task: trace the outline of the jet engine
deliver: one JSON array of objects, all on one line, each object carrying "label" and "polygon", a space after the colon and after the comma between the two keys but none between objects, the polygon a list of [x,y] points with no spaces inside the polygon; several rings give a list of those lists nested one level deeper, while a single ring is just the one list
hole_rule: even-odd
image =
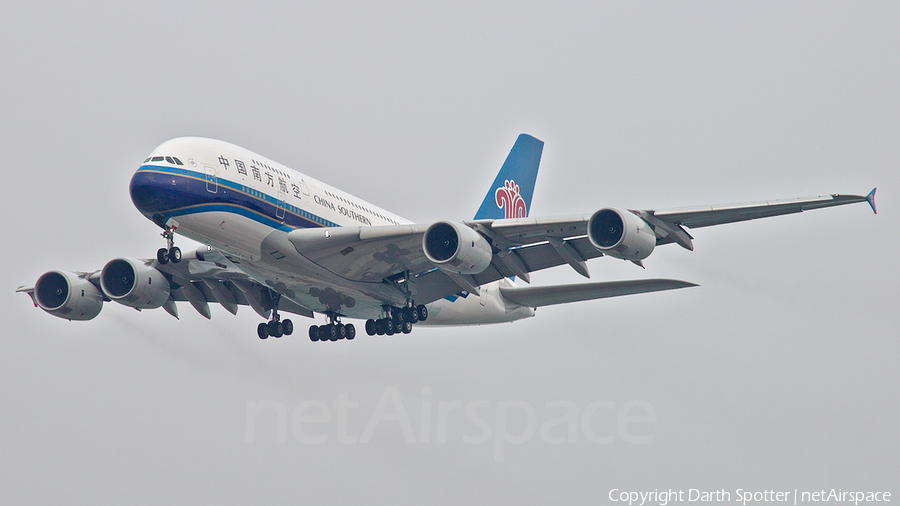
[{"label": "jet engine", "polygon": [[611,257],[628,260],[637,261],[647,258],[652,252],[656,244],[656,235],[648,223],[638,216],[626,210],[606,208],[593,213],[588,223],[588,236],[591,242],[598,250]]},{"label": "jet engine", "polygon": [[477,232],[462,223],[448,222],[437,222],[428,227],[423,236],[423,249],[427,258],[443,270],[459,274],[477,274],[485,270],[491,262],[492,256],[492,249],[486,240]]},{"label": "jet engine", "polygon": [[51,271],[42,275],[35,284],[34,291],[34,298],[39,307],[55,316],[71,320],[90,320],[97,316],[102,308],[104,297],[100,290],[92,283],[84,277],[70,272],[62,271]]},{"label": "jet engine", "polygon": [[142,261],[128,258],[119,258],[108,262],[102,270],[100,280],[103,292],[111,299],[122,304],[139,309],[151,309],[161,307],[168,299],[170,295],[170,285],[163,273],[151,266],[147,265]]}]

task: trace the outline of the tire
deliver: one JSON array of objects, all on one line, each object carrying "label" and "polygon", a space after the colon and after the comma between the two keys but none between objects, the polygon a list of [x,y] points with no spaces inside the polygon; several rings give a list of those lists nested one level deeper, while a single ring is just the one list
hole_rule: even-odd
[{"label": "tire", "polygon": [[384,323],[385,330],[385,334],[391,336],[389,335],[394,335],[397,329],[396,328],[394,324],[394,321],[390,319],[385,319],[385,325]]},{"label": "tire", "polygon": [[414,307],[410,308],[405,309],[405,310],[408,314],[406,320],[414,324],[418,322],[419,320],[418,314],[418,310]]},{"label": "tire", "polygon": [[282,322],[283,328],[283,335],[288,336],[292,334],[294,329],[293,322],[289,319],[287,319]]},{"label": "tire", "polygon": [[318,326],[314,325],[313,325],[309,327],[309,336],[310,340],[314,342],[319,341],[319,330]]},{"label": "tire", "polygon": [[402,324],[401,330],[403,334],[408,334],[412,332],[413,326],[412,322],[408,321],[407,321]]},{"label": "tire", "polygon": [[340,323],[336,323],[338,324],[335,324],[336,329],[338,338],[338,340],[345,339],[346,337],[346,326]]},{"label": "tire", "polygon": [[350,340],[354,339],[356,335],[356,330],[354,325],[353,324],[349,324],[345,326],[346,332],[346,337],[349,341]]},{"label": "tire", "polygon": [[268,322],[268,331],[269,335],[273,337],[278,338],[282,337],[283,333],[283,326],[280,322],[276,321]]},{"label": "tire", "polygon": [[264,340],[268,338],[268,325],[265,323],[260,323],[257,328],[258,336],[260,339]]},{"label": "tire", "polygon": [[169,260],[173,263],[177,263],[181,261],[182,257],[182,253],[179,247],[172,247],[168,252]]},{"label": "tire", "polygon": [[337,326],[333,324],[326,325],[329,340],[333,342],[337,341],[339,339],[339,335]]},{"label": "tire", "polygon": [[157,260],[160,265],[164,265],[168,263],[169,262],[168,251],[166,248],[160,248],[157,252]]},{"label": "tire", "polygon": [[375,320],[371,319],[367,319],[365,325],[365,330],[367,335],[372,336],[376,334],[376,324]]},{"label": "tire", "polygon": [[420,305],[416,307],[416,311],[418,312],[418,320],[421,321],[426,321],[428,317],[428,311],[427,307],[423,305]]}]

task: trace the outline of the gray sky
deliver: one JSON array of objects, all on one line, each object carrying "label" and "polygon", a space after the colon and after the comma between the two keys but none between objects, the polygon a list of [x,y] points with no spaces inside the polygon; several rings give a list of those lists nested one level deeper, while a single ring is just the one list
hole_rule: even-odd
[{"label": "gray sky", "polygon": [[[611,489],[886,490],[895,494],[899,466],[897,296],[897,164],[900,128],[900,8],[896,2],[649,2],[561,4],[472,2],[429,5],[418,2],[234,5],[217,3],[7,2],[0,9],[5,28],[0,32],[0,140],[10,192],[2,202],[6,233],[0,299],[6,329],[0,343],[0,500],[4,503],[235,503],[258,502],[592,504],[605,501]],[[150,257],[164,242],[130,202],[127,182],[147,153],[167,138],[199,134],[240,144],[415,221],[471,218],[518,133],[529,132],[546,142],[531,215],[587,213],[606,206],[652,208],[867,191],[878,185],[879,215],[860,205],[693,231],[695,252],[661,246],[641,268],[609,258],[590,262],[593,280],[668,277],[699,283],[699,288],[539,309],[536,319],[498,326],[417,330],[411,335],[312,344],[300,317],[295,337],[260,342],[254,335],[259,316],[244,307],[235,318],[217,306],[209,322],[182,304],[180,322],[160,310],[139,312],[112,303],[92,322],[69,322],[45,315],[14,289],[51,269],[95,270],[117,256]],[[581,281],[581,276],[563,267],[534,275],[535,284]],[[325,437],[321,445],[300,440],[303,435]],[[284,431],[276,423],[278,409],[287,414]],[[351,404],[341,425],[341,399]],[[451,409],[440,429],[440,406]]]}]

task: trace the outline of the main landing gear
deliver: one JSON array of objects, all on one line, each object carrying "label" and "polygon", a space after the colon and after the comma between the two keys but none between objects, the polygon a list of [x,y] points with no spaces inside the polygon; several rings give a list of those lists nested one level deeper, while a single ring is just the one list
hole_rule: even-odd
[{"label": "main landing gear", "polygon": [[309,336],[311,341],[337,341],[341,339],[346,339],[351,340],[355,338],[356,334],[356,330],[354,324],[342,324],[339,320],[338,314],[330,313],[326,315],[330,321],[330,324],[319,326],[313,325],[309,327]]},{"label": "main landing gear", "polygon": [[167,248],[160,248],[157,252],[157,261],[161,264],[165,264],[169,262],[176,263],[180,262],[182,258],[182,253],[180,249],[174,245],[174,234],[176,226],[172,225],[166,227],[166,228],[162,235],[167,241]]},{"label": "main landing gear", "polygon": [[428,316],[428,310],[423,304],[418,306],[401,308],[394,307],[384,308],[387,314],[384,318],[367,320],[365,326],[367,335],[371,336],[376,335],[393,335],[397,333],[409,334],[412,330],[414,324],[420,321],[425,321]]},{"label": "main landing gear", "polygon": [[294,329],[293,322],[289,319],[281,320],[279,315],[277,309],[273,309],[272,314],[272,319],[268,322],[259,323],[257,330],[259,339],[267,339],[269,336],[277,338],[284,336],[288,336],[292,334]]}]

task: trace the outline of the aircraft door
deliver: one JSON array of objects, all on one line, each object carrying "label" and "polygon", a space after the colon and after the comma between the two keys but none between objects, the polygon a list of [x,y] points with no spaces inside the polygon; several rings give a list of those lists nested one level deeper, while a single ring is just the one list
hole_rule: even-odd
[{"label": "aircraft door", "polygon": [[278,198],[278,202],[276,212],[276,218],[280,220],[284,220],[285,214],[285,192],[279,191],[277,196]]},{"label": "aircraft door", "polygon": [[216,168],[211,166],[205,166],[206,179],[206,183],[207,191],[211,193],[217,193],[218,186],[217,181],[217,177]]}]

